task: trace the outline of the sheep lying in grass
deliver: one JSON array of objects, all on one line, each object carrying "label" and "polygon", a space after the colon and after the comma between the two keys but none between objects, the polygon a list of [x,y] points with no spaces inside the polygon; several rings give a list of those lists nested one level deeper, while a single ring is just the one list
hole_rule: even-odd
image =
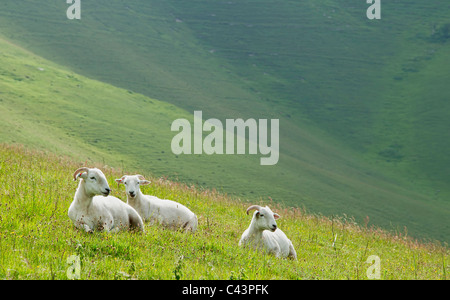
[{"label": "sheep lying in grass", "polygon": [[296,252],[292,243],[287,237],[281,229],[277,229],[276,219],[280,217],[278,214],[272,212],[268,206],[264,207],[257,205],[252,205],[247,210],[247,215],[252,209],[256,210],[253,215],[250,225],[243,233],[239,242],[239,246],[250,246],[259,249],[263,249],[277,257],[287,257],[296,260]]},{"label": "sheep lying in grass", "polygon": [[127,203],[136,209],[136,210],[145,221],[149,221],[152,225],[155,221],[164,226],[173,229],[183,229],[187,231],[196,231],[198,225],[198,221],[195,214],[182,204],[169,200],[160,199],[154,196],[144,195],[140,190],[140,185],[146,185],[151,183],[141,175],[125,175],[120,179],[116,179],[116,183],[125,185],[127,197]]},{"label": "sheep lying in grass", "polygon": [[102,231],[114,231],[133,229],[140,231],[144,230],[143,222],[136,210],[116,197],[109,196],[110,189],[105,176],[102,171],[96,168],[88,168],[84,167],[76,170],[73,175],[74,181],[81,178],[72,203],[69,208],[68,213],[69,217],[77,228],[90,232],[97,230]]}]

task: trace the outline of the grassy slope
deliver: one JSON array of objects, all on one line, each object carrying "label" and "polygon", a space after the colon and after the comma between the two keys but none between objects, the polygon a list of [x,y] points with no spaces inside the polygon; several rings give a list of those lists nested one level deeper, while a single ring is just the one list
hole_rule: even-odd
[{"label": "grassy slope", "polygon": [[[447,279],[449,271],[449,253],[447,249],[431,244],[418,244],[402,237],[389,235],[377,229],[363,229],[355,225],[351,219],[328,219],[305,215],[299,210],[287,210],[272,204],[273,209],[283,216],[277,224],[291,239],[297,251],[298,261],[283,260],[251,250],[237,247],[239,237],[250,221],[250,217],[246,215],[244,203],[207,190],[201,191],[195,188],[156,178],[150,178],[154,184],[144,187],[143,192],[178,201],[190,207],[199,217],[199,231],[193,235],[161,229],[157,226],[146,226],[145,234],[132,234],[125,232],[117,234],[99,233],[88,234],[76,230],[66,214],[77,185],[71,178],[72,171],[82,165],[67,158],[24,148],[2,144],[0,150],[0,279],[66,279],[66,272],[70,265],[65,262],[70,255],[78,255],[81,259],[81,279],[88,279],[319,279],[366,279],[366,270],[371,265],[365,262],[370,255],[378,255],[381,260],[381,279]],[[99,165],[104,171],[115,196],[123,198],[124,190],[116,189],[114,179],[122,175],[121,171]]]},{"label": "grassy slope", "polygon": [[[149,124],[149,107],[143,105],[138,118],[131,109],[122,120],[129,128],[100,133],[88,128],[99,123],[73,130],[72,122],[79,120],[79,113],[63,120],[58,118],[61,107],[51,113],[50,121],[61,127],[57,134],[51,123],[45,128],[57,137],[52,142],[73,147],[72,138],[86,151],[110,164],[131,166],[202,185],[213,186],[254,198],[271,196],[274,200],[293,205],[304,205],[309,209],[327,214],[344,213],[355,215],[360,220],[369,214],[372,223],[395,227],[407,225],[412,234],[448,240],[448,229],[442,227],[448,214],[446,168],[438,168],[443,161],[427,157],[442,157],[445,161],[448,139],[440,138],[447,131],[441,120],[447,120],[446,109],[440,109],[448,96],[441,92],[429,100],[436,110],[427,116],[421,114],[422,101],[428,93],[418,82],[429,80],[433,91],[447,91],[445,82],[432,79],[446,62],[445,45],[431,44],[424,39],[433,23],[442,23],[446,10],[432,10],[437,3],[419,5],[419,1],[403,6],[399,4],[383,4],[383,17],[389,21],[376,23],[365,20],[366,3],[347,8],[330,1],[275,4],[270,1],[227,4],[218,1],[160,2],[133,3],[107,2],[83,3],[83,22],[70,22],[65,17],[66,3],[48,1],[37,10],[32,1],[3,3],[0,20],[5,25],[3,34],[42,55],[69,66],[72,70],[174,103],[191,111],[201,107],[207,117],[281,117],[282,156],[278,167],[260,168],[253,158],[241,169],[242,159],[219,157],[180,157],[176,160],[170,154],[168,124],[180,115],[170,114]],[[101,108],[110,97],[116,99],[104,122],[130,106],[120,106],[117,90],[97,99],[109,86],[93,88],[83,102],[87,107],[95,102]],[[16,136],[17,117],[3,138],[28,143],[31,135]],[[41,93],[55,100],[54,93],[66,90],[68,100],[76,85],[60,80],[60,89]],[[9,103],[10,110],[17,110],[18,98],[27,99],[21,86],[14,86],[16,95]],[[131,134],[132,120],[141,120],[140,128],[148,128],[151,134]],[[435,133],[432,127],[422,128],[419,124],[436,121],[442,129]],[[389,155],[396,157],[397,143],[401,148],[402,161],[389,161]],[[421,15],[421,11],[427,11],[427,18],[419,24],[411,15]],[[419,68],[425,59],[431,63],[427,70]],[[35,128],[34,115],[26,127]],[[443,182],[430,181],[438,173]],[[133,140],[132,145],[122,144],[125,139]],[[121,153],[126,145],[128,159]],[[136,156],[144,163],[136,166]],[[129,98],[126,93],[120,92],[120,97]],[[142,155],[142,147],[151,148]],[[38,138],[32,144],[43,144]],[[411,63],[418,72],[411,72]],[[90,110],[84,112],[87,121]],[[16,76],[26,76],[25,71]],[[435,145],[430,153],[430,143]],[[412,107],[406,114],[405,107]]]},{"label": "grassy slope", "polygon": [[[450,43],[432,41],[433,32],[448,22],[449,7],[445,1],[411,1],[407,4],[398,2],[383,3],[383,16],[381,21],[369,21],[365,16],[366,3],[344,3],[336,1],[287,1],[282,4],[271,1],[248,1],[231,3],[195,1],[185,6],[174,6],[177,16],[184,20],[203,43],[216,50],[215,54],[225,58],[233,67],[233,73],[239,74],[242,79],[285,118],[302,128],[311,129],[301,121],[308,119],[356,151],[355,156],[363,155],[364,159],[382,168],[384,174],[393,176],[406,187],[409,180],[415,183],[408,188],[414,189],[421,184],[417,190],[433,198],[437,189],[443,189],[439,201],[444,201],[449,196],[448,183],[449,173],[448,162],[449,156],[446,150],[449,146],[448,101],[450,90],[445,83],[449,80]],[[290,140],[294,147],[285,150],[290,154],[298,145],[292,137],[298,137],[296,130],[289,130]]]},{"label": "grassy slope", "polygon": [[[173,119],[183,117],[192,119],[187,113],[171,105],[82,77],[40,58],[5,41],[0,41],[2,45],[0,74],[1,100],[0,114],[3,121],[1,132],[3,142],[20,143],[85,160],[102,161],[106,164],[152,172],[156,175],[190,181],[203,186],[213,186],[223,191],[238,194],[250,200],[263,196],[288,205],[303,205],[308,208],[313,207],[325,214],[337,211],[358,217],[360,222],[368,214],[372,223],[396,229],[406,223],[411,234],[422,233],[422,238],[428,234],[430,238],[446,239],[446,230],[442,231],[442,224],[448,212],[439,206],[426,207],[424,199],[411,204],[411,199],[421,199],[419,195],[403,190],[381,178],[371,175],[354,161],[334,152],[309,132],[302,132],[303,137],[311,142],[299,148],[305,161],[297,161],[285,156],[280,157],[285,162],[275,167],[263,167],[259,165],[259,158],[246,156],[180,156],[176,158],[171,152],[170,145],[172,134],[169,127]],[[282,167],[286,164],[301,164],[301,171]],[[423,231],[422,225],[432,216],[435,221]],[[423,220],[410,214],[411,209],[422,212]],[[400,205],[392,208],[389,201],[395,197]],[[311,162],[317,158],[323,163],[318,166]],[[301,187],[298,193],[291,190],[292,186]],[[328,197],[319,198],[324,191]],[[282,184],[273,184],[282,178]],[[341,198],[346,198],[346,202],[339,202]],[[407,202],[409,209],[403,209]],[[344,165],[335,161],[345,161]],[[316,149],[327,149],[320,152]],[[347,197],[349,190],[353,192]]]},{"label": "grassy slope", "polygon": [[[20,143],[85,160],[94,160],[117,166],[125,166],[140,170],[150,170],[157,169],[159,175],[168,175],[177,176],[178,172],[183,176],[201,166],[205,173],[190,177],[201,184],[202,176],[207,176],[226,167],[236,170],[235,174],[225,173],[217,185],[232,186],[238,180],[246,176],[239,169],[250,169],[250,166],[259,164],[259,159],[247,156],[198,156],[194,157],[173,155],[170,148],[171,140],[174,134],[170,130],[171,122],[178,118],[193,119],[189,114],[175,106],[80,76],[38,57],[1,39],[2,50],[0,54],[1,66],[0,73],[1,101],[0,114],[4,123],[1,133],[2,141],[10,143]],[[180,170],[180,163],[186,168]],[[242,190],[243,186],[238,184],[238,188]]]}]

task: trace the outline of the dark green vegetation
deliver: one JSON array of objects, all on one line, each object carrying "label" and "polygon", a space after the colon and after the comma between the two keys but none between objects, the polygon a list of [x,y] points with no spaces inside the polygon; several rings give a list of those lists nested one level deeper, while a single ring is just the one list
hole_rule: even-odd
[{"label": "dark green vegetation", "polygon": [[[0,34],[7,40],[59,65],[54,64],[11,46],[0,48],[1,70],[0,109],[5,125],[1,130],[0,141],[24,143],[85,159],[90,158],[115,166],[125,166],[237,194],[248,200],[271,197],[275,201],[329,215],[347,213],[360,221],[369,215],[370,223],[403,231],[404,225],[413,236],[450,240],[449,214],[450,176],[449,80],[450,45],[448,34],[450,10],[447,1],[383,1],[381,20],[367,20],[366,1],[347,2],[326,0],[312,1],[131,1],[82,1],[82,21],[68,21],[65,13],[68,6],[64,1],[7,1],[0,4]],[[192,114],[193,110],[203,110],[205,118],[280,118],[280,163],[273,167],[260,166],[258,157],[218,156],[174,156],[170,150],[170,124],[174,119]],[[124,90],[87,79],[83,76],[109,83]],[[45,72],[37,70],[42,63]]]},{"label": "dark green vegetation", "polygon": [[[195,234],[165,230],[158,226],[145,226],[145,234],[124,232],[113,234],[103,232],[87,233],[77,230],[66,215],[78,183],[71,179],[72,172],[81,165],[61,155],[48,154],[24,148],[0,144],[0,279],[67,279],[67,270],[74,265],[66,262],[73,254],[80,258],[80,279],[367,279],[367,270],[374,262],[366,262],[369,256],[375,255],[380,258],[380,279],[448,279],[449,269],[449,249],[433,244],[419,244],[403,237],[390,235],[378,229],[360,228],[350,219],[329,219],[307,215],[301,210],[284,209],[272,203],[271,208],[283,217],[276,222],[293,242],[298,254],[298,261],[280,259],[253,250],[237,247],[239,238],[250,222],[251,217],[245,214],[246,204],[242,202],[208,190],[203,190],[143,174],[153,182],[142,188],[143,192],[183,203],[193,210],[199,218],[199,228]],[[114,180],[122,175],[122,171],[94,164],[103,170],[116,197],[124,198],[124,188],[118,189]]]}]

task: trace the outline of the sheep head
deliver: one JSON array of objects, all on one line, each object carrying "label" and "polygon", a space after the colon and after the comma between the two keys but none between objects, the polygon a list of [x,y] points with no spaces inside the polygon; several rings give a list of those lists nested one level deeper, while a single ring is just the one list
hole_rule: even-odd
[{"label": "sheep head", "polygon": [[122,178],[114,180],[119,184],[117,185],[123,184],[125,185],[126,191],[127,196],[134,198],[140,190],[140,185],[147,185],[151,183],[150,181],[145,180],[144,176],[140,175],[124,175]]},{"label": "sheep head", "polygon": [[251,210],[256,210],[253,215],[253,217],[252,222],[256,222],[254,224],[258,229],[263,230],[269,230],[273,232],[277,229],[277,227],[276,220],[280,218],[280,217],[277,213],[273,213],[269,207],[268,206],[264,207],[262,207],[258,205],[253,205],[249,207],[248,207],[246,211],[247,215]]},{"label": "sheep head", "polygon": [[99,195],[108,196],[111,190],[109,186],[106,178],[102,171],[96,168],[91,168],[83,167],[76,170],[73,175],[73,179],[76,181],[78,178],[82,178],[84,182],[84,188],[86,193],[90,196]]}]

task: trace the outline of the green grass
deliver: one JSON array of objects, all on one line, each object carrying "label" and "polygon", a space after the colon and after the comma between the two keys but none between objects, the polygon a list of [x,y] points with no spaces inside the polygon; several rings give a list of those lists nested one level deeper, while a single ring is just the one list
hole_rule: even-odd
[{"label": "green grass", "polygon": [[[381,258],[380,271],[381,279],[447,279],[449,272],[449,249],[435,244],[422,244],[402,235],[393,235],[376,228],[364,228],[355,224],[351,218],[330,219],[307,214],[303,211],[265,202],[283,217],[277,223],[293,242],[298,255],[298,261],[281,259],[256,251],[236,246],[241,234],[249,224],[251,218],[245,214],[246,205],[241,199],[231,198],[215,191],[206,190],[144,175],[151,178],[152,184],[143,188],[143,192],[180,202],[196,213],[199,219],[199,230],[193,234],[162,229],[158,226],[146,226],[143,234],[124,232],[113,234],[103,232],[87,233],[76,230],[66,214],[78,184],[71,179],[71,172],[83,164],[68,158],[21,147],[1,144],[0,152],[0,279],[67,279],[68,257],[75,255],[81,259],[81,279],[367,279],[366,272],[370,264],[365,262],[370,255],[377,255]],[[95,164],[103,170],[113,190],[112,194],[123,199],[125,191],[117,188],[114,179],[122,176],[122,171]]]},{"label": "green grass", "polygon": [[[360,223],[368,215],[371,223],[395,230],[406,226],[412,236],[450,241],[450,228],[446,225],[449,213],[448,122],[448,79],[449,45],[446,35],[449,11],[446,1],[385,2],[382,6],[382,21],[368,21],[365,16],[367,3],[347,4],[332,0],[275,2],[271,0],[228,2],[216,1],[136,1],[132,3],[102,0],[84,3],[81,22],[66,19],[67,3],[55,0],[42,3],[26,1],[4,1],[0,6],[1,48],[0,115],[4,121],[0,133],[0,142],[20,143],[85,160],[104,162],[112,166],[128,168],[220,190],[254,200],[272,198],[275,202],[300,207],[327,215],[353,215]],[[202,109],[206,118],[280,118],[280,163],[273,167],[260,167],[256,157],[174,156],[170,150],[170,122],[179,117],[191,118],[193,109]],[[34,55],[13,45],[6,45],[8,41],[30,50]]]},{"label": "green grass", "polygon": [[[171,179],[217,189],[224,192],[245,197],[248,201],[271,198],[276,202],[291,206],[303,207],[327,215],[345,214],[355,216],[360,223],[368,215],[372,223],[393,230],[407,226],[410,234],[424,238],[447,240],[449,231],[442,229],[449,211],[438,202],[431,206],[426,205],[426,196],[406,190],[368,165],[353,157],[349,150],[344,151],[334,144],[332,139],[319,138],[312,128],[301,132],[302,140],[307,142],[297,148],[303,159],[298,160],[281,152],[279,165],[268,167],[259,165],[259,157],[246,155],[183,155],[175,156],[170,149],[171,140],[174,134],[170,130],[171,122],[178,118],[192,119],[192,115],[172,105],[81,76],[22,49],[4,40],[0,40],[2,47],[0,54],[0,89],[0,113],[3,123],[0,133],[2,142],[24,144],[36,148],[70,156],[83,161],[101,161],[111,166],[151,173],[157,176],[165,176]],[[281,123],[282,129],[290,131],[289,124]],[[287,142],[281,138],[282,151]],[[392,206],[392,199],[396,199],[396,204]],[[320,165],[313,162],[319,159]],[[292,166],[301,166],[298,170]]]}]

